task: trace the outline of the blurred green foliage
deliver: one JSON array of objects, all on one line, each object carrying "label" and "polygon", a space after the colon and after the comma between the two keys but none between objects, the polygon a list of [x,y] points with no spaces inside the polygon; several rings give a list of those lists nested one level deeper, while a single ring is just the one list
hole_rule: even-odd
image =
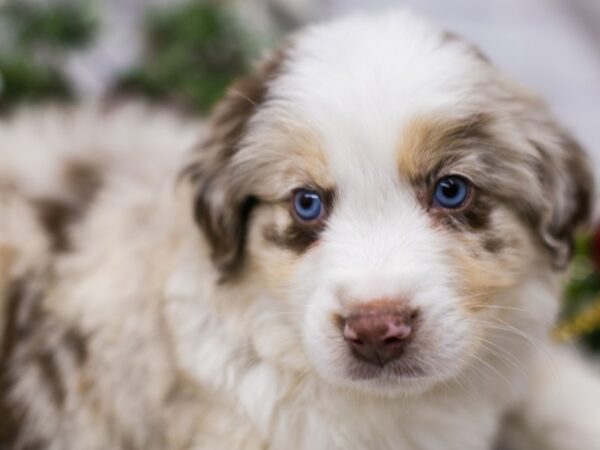
[{"label": "blurred green foliage", "polygon": [[[564,292],[565,301],[563,311],[563,319],[568,321],[578,317],[583,318],[598,305],[600,298],[600,263],[598,251],[598,235],[583,234],[578,237],[576,244],[575,256],[570,269],[570,277]],[[595,328],[578,330],[583,341],[592,348],[600,351],[600,323],[596,323],[594,318]]]},{"label": "blurred green foliage", "polygon": [[0,111],[6,111],[18,103],[30,103],[48,99],[65,100],[72,98],[72,93],[64,77],[55,69],[41,66],[17,55],[8,56],[0,55]]},{"label": "blurred green foliage", "polygon": [[59,68],[66,52],[84,47],[91,42],[97,29],[97,23],[90,3],[82,0],[47,2],[32,2],[24,0],[9,0],[0,9],[0,24],[4,44],[0,49],[0,111],[8,110],[17,104],[51,99],[56,100],[67,100],[73,98],[73,92]]},{"label": "blurred green foliage", "polygon": [[[122,75],[115,83],[113,93],[140,95],[152,100],[172,103],[198,113],[204,113],[220,98],[232,79],[247,71],[251,57],[258,45],[220,2],[208,0],[189,0],[168,8],[164,7],[149,11],[144,24],[145,56],[139,66]],[[95,9],[101,0],[56,0],[43,2],[35,0],[8,0],[0,9],[0,105],[0,111],[7,111],[19,103],[47,100],[68,100],[74,97],[72,89],[62,72],[62,63],[70,52],[83,49],[90,44],[101,29]]]},{"label": "blurred green foliage", "polygon": [[90,43],[94,36],[97,29],[97,23],[90,3],[84,0],[72,1],[63,0],[51,3],[31,2],[20,0],[11,0],[3,7],[2,14],[5,18],[5,22],[10,24],[17,44],[22,48],[30,48],[46,46],[52,46],[64,49],[73,49],[80,48]]},{"label": "blurred green foliage", "polygon": [[156,11],[148,15],[145,29],[147,49],[143,64],[122,77],[117,86],[117,92],[141,94],[155,100],[172,102],[196,112],[204,113],[220,98],[232,79],[247,71],[253,48],[252,39],[226,10],[216,2],[191,1],[167,10]]}]

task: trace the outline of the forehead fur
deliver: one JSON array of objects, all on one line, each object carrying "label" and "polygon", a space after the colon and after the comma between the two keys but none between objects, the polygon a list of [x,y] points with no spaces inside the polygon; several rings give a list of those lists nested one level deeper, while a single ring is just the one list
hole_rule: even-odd
[{"label": "forehead fur", "polygon": [[330,189],[334,188],[334,183],[320,136],[313,130],[285,117],[285,111],[275,115],[270,109],[267,114],[258,114],[256,119],[251,122],[249,132],[240,146],[240,150],[232,160],[232,169],[236,176],[242,178],[254,195],[263,200],[277,201],[288,195],[291,190],[303,187]]},{"label": "forehead fur", "polygon": [[474,96],[479,104],[477,89],[480,83],[485,83],[489,71],[486,64],[459,40],[448,41],[442,33],[424,21],[402,11],[374,17],[355,16],[324,26],[317,26],[298,36],[290,53],[286,69],[270,86],[270,106],[282,110],[317,132],[322,138],[333,168],[342,167],[348,157],[363,158],[363,162],[380,162],[387,168],[392,164],[399,131],[414,115],[442,109],[450,110]]}]

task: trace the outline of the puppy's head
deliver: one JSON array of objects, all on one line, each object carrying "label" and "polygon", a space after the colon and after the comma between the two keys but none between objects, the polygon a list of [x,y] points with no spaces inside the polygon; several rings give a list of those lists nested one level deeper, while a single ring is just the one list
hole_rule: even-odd
[{"label": "puppy's head", "polygon": [[260,307],[280,312],[280,325],[301,343],[317,373],[333,383],[387,392],[420,390],[454,377],[477,358],[493,333],[495,318],[510,326],[522,320],[544,333],[557,307],[555,274],[569,262],[574,230],[587,217],[593,183],[580,148],[552,118],[543,104],[505,78],[474,48],[403,12],[382,17],[352,18],[304,31],[266,62],[256,74],[234,85],[212,118],[212,134],[186,172],[195,185],[195,216],[212,250],[212,258],[224,284],[258,286],[271,299]]}]

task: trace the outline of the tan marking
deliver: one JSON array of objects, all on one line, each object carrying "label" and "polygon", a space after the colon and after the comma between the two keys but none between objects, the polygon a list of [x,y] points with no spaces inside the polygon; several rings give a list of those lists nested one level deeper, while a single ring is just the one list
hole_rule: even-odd
[{"label": "tan marking", "polygon": [[467,118],[451,120],[442,116],[419,117],[412,120],[405,128],[401,135],[398,153],[398,165],[401,173],[411,181],[415,181],[432,172],[448,154],[450,150],[456,149],[457,145],[475,134],[481,133],[481,127],[485,122],[485,117],[481,115],[475,115]]},{"label": "tan marking", "polygon": [[0,244],[0,293],[2,292],[2,288],[8,280],[9,275],[12,266],[17,256],[17,251],[15,247],[7,244]]},{"label": "tan marking", "polygon": [[277,201],[288,195],[292,189],[304,186],[309,186],[323,190],[333,189],[335,185],[328,164],[323,145],[319,136],[305,126],[286,120],[271,129],[258,131],[251,144],[241,150],[235,161],[238,176],[246,177],[254,194],[264,200]]},{"label": "tan marking", "polygon": [[538,254],[533,247],[527,231],[516,217],[509,210],[501,208],[496,210],[492,216],[493,224],[492,228],[495,235],[505,237],[504,246],[500,252],[491,255],[485,248],[485,239],[476,234],[454,234],[458,242],[450,249],[450,257],[458,271],[459,287],[462,298],[462,303],[469,311],[477,311],[485,307],[491,297],[502,292],[508,291],[520,282],[529,272],[527,266],[535,264],[534,260]]},{"label": "tan marking", "polygon": [[301,171],[309,177],[312,182],[322,189],[334,188],[334,183],[328,165],[323,146],[319,138],[313,132],[302,126],[297,125],[295,126],[289,126],[282,137],[287,139],[288,156],[293,164],[297,166],[298,171]]},{"label": "tan marking", "polygon": [[247,279],[253,279],[260,286],[268,292],[283,299],[287,294],[292,277],[297,269],[297,265],[300,260],[301,256],[275,245],[268,241],[264,234],[265,227],[271,226],[284,229],[292,222],[287,208],[282,205],[265,203],[257,206],[254,219],[248,237],[248,263],[244,274]]}]

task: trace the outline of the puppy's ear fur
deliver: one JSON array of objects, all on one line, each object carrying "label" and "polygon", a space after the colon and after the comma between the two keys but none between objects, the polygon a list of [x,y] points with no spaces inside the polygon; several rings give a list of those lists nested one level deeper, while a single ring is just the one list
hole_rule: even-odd
[{"label": "puppy's ear fur", "polygon": [[195,153],[193,162],[184,170],[183,175],[193,183],[196,194],[194,206],[194,213],[196,221],[205,234],[210,247],[212,260],[224,279],[233,274],[240,265],[243,254],[246,226],[255,200],[246,190],[243,182],[232,175],[231,161],[237,152],[250,120],[266,98],[269,82],[277,76],[285,59],[285,52],[282,48],[265,58],[254,73],[235,82],[229,89],[225,97],[216,107],[209,121],[209,133],[206,140],[201,144]]},{"label": "puppy's ear fur", "polygon": [[555,269],[560,270],[566,268],[572,256],[576,231],[590,220],[594,195],[594,179],[591,169],[591,164],[582,148],[577,142],[554,118],[545,103],[520,88],[513,91],[513,99],[517,100],[513,105],[517,105],[512,115],[518,119],[518,124],[533,152],[532,164],[530,168],[537,176],[537,195],[530,192],[523,192],[524,196],[536,195],[537,199],[531,209],[524,212],[545,247],[550,251]]},{"label": "puppy's ear fur", "polygon": [[552,123],[549,132],[544,138],[534,138],[530,141],[535,147],[539,155],[541,164],[539,173],[543,188],[548,194],[545,210],[541,217],[540,229],[542,240],[552,253],[555,268],[559,270],[566,268],[573,254],[575,235],[576,231],[583,225],[588,225],[592,212],[594,193],[594,179],[591,169],[591,164],[582,148],[576,140],[565,131],[556,125]]},{"label": "puppy's ear fur", "polygon": [[496,75],[495,79],[502,94],[497,100],[500,108],[508,102],[510,112],[528,141],[534,148],[535,155],[530,168],[538,174],[538,193],[523,192],[524,197],[535,195],[537,200],[521,202],[516,198],[514,203],[526,205],[521,212],[527,221],[533,228],[553,257],[553,265],[558,270],[564,269],[569,263],[573,253],[576,230],[583,225],[587,225],[591,217],[595,192],[594,179],[591,169],[591,164],[580,145],[553,117],[545,103],[498,72],[494,65],[478,49],[454,33],[442,33],[443,44],[462,46],[465,52],[472,55],[478,62],[482,71],[492,68]]}]

